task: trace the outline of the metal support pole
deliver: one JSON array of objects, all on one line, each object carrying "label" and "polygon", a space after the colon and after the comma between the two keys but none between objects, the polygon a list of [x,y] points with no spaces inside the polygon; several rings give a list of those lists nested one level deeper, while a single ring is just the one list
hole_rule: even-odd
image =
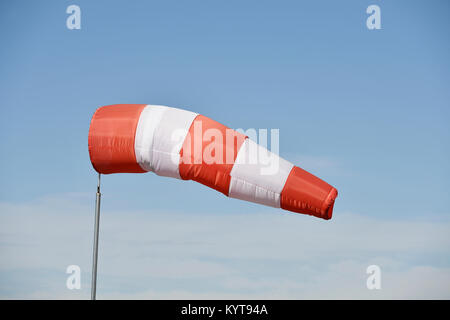
[{"label": "metal support pole", "polygon": [[99,227],[100,219],[100,206],[101,196],[100,189],[101,175],[99,172],[98,177],[98,182],[96,195],[95,212],[94,238],[93,251],[93,260],[92,271],[91,294],[91,300],[96,300],[96,292],[97,272],[98,250]]}]

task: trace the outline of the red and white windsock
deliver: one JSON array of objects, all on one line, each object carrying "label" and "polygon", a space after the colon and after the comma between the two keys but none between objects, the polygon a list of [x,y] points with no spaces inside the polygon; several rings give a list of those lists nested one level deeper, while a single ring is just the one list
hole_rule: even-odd
[{"label": "red and white windsock", "polygon": [[211,119],[193,112],[164,106],[132,104],[119,104],[102,107],[96,110],[91,121],[89,133],[89,153],[92,164],[96,171],[103,174],[120,173],[142,173],[151,171],[158,175],[196,181],[223,193],[227,196],[327,219],[331,218],[337,190],[326,182],[285,160],[256,143],[243,134],[227,127]]}]

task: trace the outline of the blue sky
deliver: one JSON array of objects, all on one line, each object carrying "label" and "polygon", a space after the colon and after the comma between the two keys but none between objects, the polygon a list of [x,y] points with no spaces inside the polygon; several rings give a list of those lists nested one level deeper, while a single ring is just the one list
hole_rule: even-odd
[{"label": "blue sky", "polygon": [[[99,276],[106,275],[98,292],[106,297],[208,297],[251,296],[235,282],[270,286],[256,291],[269,297],[310,297],[304,292],[335,292],[331,297],[373,297],[372,293],[344,287],[338,280],[340,270],[349,270],[349,281],[365,277],[364,268],[370,263],[380,264],[394,284],[399,274],[428,275],[430,281],[415,286],[409,291],[450,298],[449,196],[450,192],[450,43],[447,1],[365,1],[75,1],[3,1],[0,5],[0,136],[0,172],[1,256],[0,296],[5,297],[88,297],[88,289],[92,232],[92,215],[96,178],[88,157],[87,138],[90,119],[97,106],[120,103],[160,104],[198,112],[234,128],[280,128],[280,155],[329,182],[339,190],[333,220],[326,222],[232,199],[196,183],[163,178],[152,174],[125,174],[105,176],[103,180],[103,216]],[[271,258],[262,254],[247,262],[241,255],[213,255],[215,245],[226,253],[227,234],[211,238],[210,231],[225,223],[241,231],[238,243],[252,251],[259,247],[254,239],[269,240],[252,227],[252,220],[262,224],[261,230],[270,231],[270,222],[280,216],[284,219],[274,237],[293,224],[315,237],[322,231],[341,240],[330,238],[336,245],[312,256]],[[187,265],[186,270],[204,268],[210,287],[203,287],[188,273],[175,278],[164,274],[145,283],[145,272],[155,256],[162,271],[170,265]],[[275,262],[292,259],[316,271],[320,264],[330,281],[312,281],[316,277],[293,277]],[[67,264],[81,264],[86,284],[80,294],[58,286],[65,281]],[[366,29],[366,8],[373,3],[381,6],[381,30]],[[73,3],[81,7],[81,30],[66,29],[66,8]],[[136,249],[128,258],[133,264],[121,265],[113,247],[127,248],[132,235]],[[401,283],[383,291],[384,297],[402,297]],[[274,240],[267,252],[274,254],[287,244]],[[188,243],[209,242],[208,250],[198,252]],[[143,263],[143,255],[149,265],[131,276],[127,270]],[[155,238],[150,230],[164,238],[180,236],[174,245]],[[268,269],[253,275],[251,266],[263,264]],[[132,232],[138,226],[148,226],[149,232]],[[112,285],[121,278],[127,289]],[[390,251],[393,241],[405,244]],[[60,251],[59,259],[45,254]],[[117,224],[129,229],[121,234]],[[233,226],[234,219],[246,227]],[[111,269],[112,264],[123,266],[118,270]],[[183,232],[172,231],[172,223]],[[154,230],[155,223],[166,232]],[[298,251],[306,250],[299,242]],[[123,238],[110,234],[117,231]],[[217,279],[228,279],[225,285]]]}]

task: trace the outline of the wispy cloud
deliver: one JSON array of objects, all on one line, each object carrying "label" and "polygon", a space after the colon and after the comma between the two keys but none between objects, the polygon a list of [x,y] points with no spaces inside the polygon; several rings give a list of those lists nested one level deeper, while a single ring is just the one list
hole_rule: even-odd
[{"label": "wispy cloud", "polygon": [[[276,210],[265,213],[242,213],[217,214],[212,207],[210,214],[147,211],[123,212],[103,211],[101,219],[98,298],[146,298],[151,299],[210,298],[274,298],[296,299],[301,298],[450,298],[450,221],[375,219],[352,213],[336,212],[332,220],[328,221]],[[72,194],[49,197],[27,204],[0,204],[0,297],[5,298],[48,298],[73,299],[89,297],[89,289],[93,223],[92,200],[88,195]],[[71,264],[80,265],[82,272],[82,289],[70,291],[65,287],[66,267]],[[368,290],[366,286],[366,267],[371,264],[380,265],[382,272],[382,290]]]}]

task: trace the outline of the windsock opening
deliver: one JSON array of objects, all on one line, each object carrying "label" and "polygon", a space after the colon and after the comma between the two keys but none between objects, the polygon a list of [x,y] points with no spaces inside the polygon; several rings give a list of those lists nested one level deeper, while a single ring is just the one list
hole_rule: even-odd
[{"label": "windsock opening", "polygon": [[142,104],[121,104],[106,106],[97,109],[92,118],[90,125],[88,140],[89,153],[91,162],[95,170],[99,173],[105,174],[118,173],[141,173],[146,172],[139,165],[136,160],[135,149],[135,140],[136,130],[140,115],[146,105]]},{"label": "windsock opening", "polygon": [[322,208],[321,213],[323,213],[321,217],[327,220],[331,219],[332,217],[335,200],[337,196],[338,193],[336,189],[334,188],[332,188],[328,196],[325,200]]}]

